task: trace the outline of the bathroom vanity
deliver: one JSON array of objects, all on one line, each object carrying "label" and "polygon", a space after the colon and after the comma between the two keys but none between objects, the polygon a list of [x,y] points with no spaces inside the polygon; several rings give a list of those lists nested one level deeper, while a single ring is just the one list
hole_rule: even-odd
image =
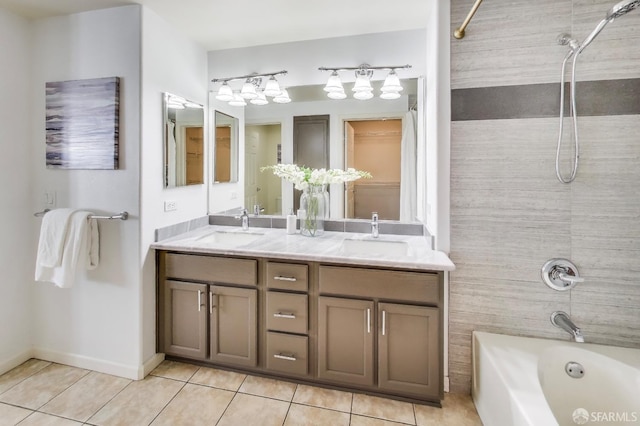
[{"label": "bathroom vanity", "polygon": [[284,379],[417,401],[439,404],[443,394],[443,270],[453,270],[453,263],[443,254],[429,249],[423,237],[385,236],[373,243],[368,235],[330,232],[319,238],[288,235],[281,229],[253,228],[244,233],[218,226],[209,226],[154,245],[157,257],[158,297],[158,351],[172,357]]}]

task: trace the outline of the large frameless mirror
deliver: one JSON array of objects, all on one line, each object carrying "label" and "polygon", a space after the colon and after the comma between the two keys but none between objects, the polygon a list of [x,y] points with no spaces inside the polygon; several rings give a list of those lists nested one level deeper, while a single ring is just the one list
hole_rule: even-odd
[{"label": "large frameless mirror", "polygon": [[214,140],[213,183],[225,183],[238,181],[238,146],[239,119],[215,110],[214,119],[215,125]]},{"label": "large frameless mirror", "polygon": [[204,131],[204,109],[203,105],[187,100],[182,97],[168,93],[163,93],[164,143],[164,186],[169,188],[190,185],[204,184],[204,154],[205,150]]}]

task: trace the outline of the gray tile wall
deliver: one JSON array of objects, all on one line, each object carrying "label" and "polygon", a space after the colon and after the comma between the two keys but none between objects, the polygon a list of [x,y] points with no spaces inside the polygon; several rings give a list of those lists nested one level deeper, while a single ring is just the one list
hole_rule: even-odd
[{"label": "gray tile wall", "polygon": [[[564,339],[568,336],[549,324],[549,316],[553,310],[566,310],[583,330],[587,341],[640,348],[640,152],[640,115],[582,116],[579,120],[581,140],[581,165],[576,181],[568,186],[556,180],[554,167],[558,118],[525,118],[485,119],[452,122],[451,142],[451,257],[458,268],[450,276],[449,362],[451,391],[469,392],[471,367],[471,331],[478,330],[509,334]],[[452,89],[484,88],[559,82],[560,65],[567,48],[555,44],[557,33],[569,32],[582,41],[617,0],[537,0],[483,2],[462,40],[452,39]],[[608,80],[640,78],[640,9],[611,22],[579,59],[578,80]],[[551,257],[567,257],[577,265],[586,282],[563,294],[549,289],[540,281],[539,268]],[[465,0],[452,0],[452,31],[464,18],[472,3]],[[498,108],[499,99],[487,98],[486,109]],[[565,144],[564,167],[568,170],[570,152]],[[615,90],[605,102],[616,102]],[[526,108],[526,96],[518,101]]]}]

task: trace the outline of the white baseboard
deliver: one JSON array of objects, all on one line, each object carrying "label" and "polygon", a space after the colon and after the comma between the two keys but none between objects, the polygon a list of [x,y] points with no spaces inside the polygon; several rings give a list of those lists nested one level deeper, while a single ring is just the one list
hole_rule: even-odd
[{"label": "white baseboard", "polygon": [[80,355],[59,352],[37,348],[33,350],[33,357],[47,361],[54,362],[74,367],[81,368],[117,376],[134,380],[138,380],[142,378],[143,366],[128,365]]},{"label": "white baseboard", "polygon": [[145,377],[154,369],[161,363],[165,360],[165,353],[158,353],[153,355],[150,359],[145,362],[141,371],[141,376],[139,376],[139,379],[143,379]]},{"label": "white baseboard", "polygon": [[1,375],[14,368],[20,365],[26,361],[30,359],[35,357],[33,349],[29,349],[13,357],[6,360],[0,360],[0,375]]}]

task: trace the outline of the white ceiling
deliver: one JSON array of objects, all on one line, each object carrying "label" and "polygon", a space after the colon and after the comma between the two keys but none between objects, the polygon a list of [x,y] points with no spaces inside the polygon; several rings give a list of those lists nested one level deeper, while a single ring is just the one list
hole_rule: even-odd
[{"label": "white ceiling", "polygon": [[0,6],[26,17],[35,19],[137,3],[145,5],[207,50],[213,50],[362,34],[422,28],[426,27],[429,0],[322,0],[318,1],[300,0],[148,0],[0,0]]}]

